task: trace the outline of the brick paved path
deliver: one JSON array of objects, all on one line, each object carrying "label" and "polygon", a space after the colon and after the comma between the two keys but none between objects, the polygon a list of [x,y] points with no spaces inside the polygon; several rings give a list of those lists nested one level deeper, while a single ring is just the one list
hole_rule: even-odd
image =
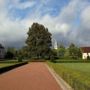
[{"label": "brick paved path", "polygon": [[0,75],[0,90],[61,90],[59,86],[56,81],[48,70],[46,66],[45,67],[45,63],[38,62],[35,62],[28,64],[12,70],[3,74]]}]

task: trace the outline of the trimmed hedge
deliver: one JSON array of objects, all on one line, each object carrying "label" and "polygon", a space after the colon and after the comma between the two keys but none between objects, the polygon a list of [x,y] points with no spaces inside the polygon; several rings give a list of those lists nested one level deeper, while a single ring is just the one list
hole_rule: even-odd
[{"label": "trimmed hedge", "polygon": [[90,63],[90,60],[51,60],[52,62],[57,63]]},{"label": "trimmed hedge", "polygon": [[45,62],[47,60],[38,59],[36,60],[30,60],[30,62]]},{"label": "trimmed hedge", "polygon": [[18,63],[18,60],[0,60],[0,63]]},{"label": "trimmed hedge", "polygon": [[0,74],[1,74],[8,71],[20,66],[27,64],[29,62],[20,62],[22,63],[18,63],[13,65],[0,68]]}]

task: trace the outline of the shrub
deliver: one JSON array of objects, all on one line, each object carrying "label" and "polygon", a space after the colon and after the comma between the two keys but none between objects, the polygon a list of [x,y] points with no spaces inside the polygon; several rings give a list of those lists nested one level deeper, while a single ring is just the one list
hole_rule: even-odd
[{"label": "shrub", "polygon": [[18,56],[18,62],[22,62],[23,57],[22,56]]},{"label": "shrub", "polygon": [[27,64],[29,62],[23,62],[19,63],[13,64],[12,65],[0,68],[0,74],[1,74],[8,71],[20,66]]},{"label": "shrub", "polygon": [[14,54],[12,52],[8,51],[7,51],[5,55],[5,58],[8,59],[13,59],[14,58]]},{"label": "shrub", "polygon": [[88,54],[87,59],[88,60],[90,60],[90,56]]}]

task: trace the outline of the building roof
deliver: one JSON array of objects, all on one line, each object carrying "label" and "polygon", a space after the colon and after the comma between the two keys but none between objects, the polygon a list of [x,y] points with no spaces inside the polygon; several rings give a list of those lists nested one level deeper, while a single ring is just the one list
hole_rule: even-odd
[{"label": "building roof", "polygon": [[1,45],[3,44],[0,44],[0,49],[4,49],[5,48]]},{"label": "building roof", "polygon": [[85,53],[90,53],[90,47],[81,47],[82,52]]}]

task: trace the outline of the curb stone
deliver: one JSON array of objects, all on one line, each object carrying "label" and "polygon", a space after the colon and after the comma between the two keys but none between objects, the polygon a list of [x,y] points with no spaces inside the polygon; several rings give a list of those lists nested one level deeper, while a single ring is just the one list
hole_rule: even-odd
[{"label": "curb stone", "polygon": [[61,88],[63,90],[73,90],[71,86],[64,81],[54,70],[54,69],[50,67],[46,64],[45,64],[48,69],[57,82]]}]

